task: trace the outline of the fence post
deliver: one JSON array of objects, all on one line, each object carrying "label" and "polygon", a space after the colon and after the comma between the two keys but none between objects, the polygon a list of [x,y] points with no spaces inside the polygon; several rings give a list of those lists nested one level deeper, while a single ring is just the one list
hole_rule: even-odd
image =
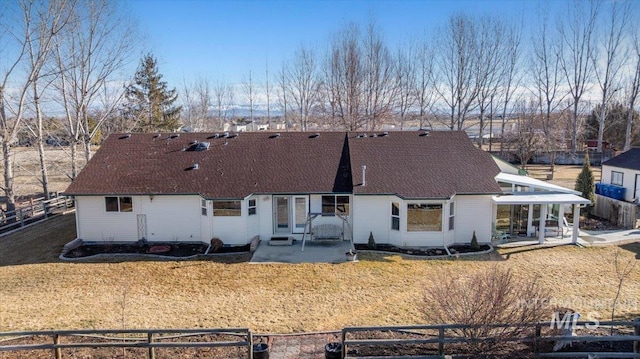
[{"label": "fence post", "polygon": [[[55,359],[61,359],[62,357],[61,349],[57,347],[54,349],[54,353]],[[56,345],[60,344],[59,337],[59,335],[57,334],[53,334],[53,341],[54,345]]]},{"label": "fence post", "polygon": [[345,343],[346,339],[346,330],[344,329],[342,329],[341,333],[342,351],[342,356],[341,354],[342,359],[346,358],[347,348]]},{"label": "fence post", "polygon": [[[23,227],[24,227],[24,214],[22,209],[17,210],[20,212],[20,226]],[[16,214],[17,216],[17,211]]]},{"label": "fence post", "polygon": [[[636,318],[634,322],[634,336],[640,336],[640,318]],[[636,353],[640,353],[640,341],[636,340],[634,340],[633,345],[633,352]]]},{"label": "fence post", "polygon": [[253,359],[253,336],[251,331],[249,329],[247,332],[247,336],[249,344],[248,358],[251,359]]},{"label": "fence post", "polygon": [[[150,346],[148,348],[148,358],[151,359],[155,359],[155,352],[154,347]],[[153,334],[152,332],[148,332],[147,335],[147,342],[148,344],[152,344],[153,342]]]},{"label": "fence post", "polygon": [[539,351],[540,340],[541,334],[541,326],[538,322],[535,326],[534,348],[534,352],[536,355]]},{"label": "fence post", "polygon": [[444,353],[444,345],[445,331],[444,327],[440,326],[439,329],[439,336],[438,349],[438,353],[439,355],[443,355]]}]

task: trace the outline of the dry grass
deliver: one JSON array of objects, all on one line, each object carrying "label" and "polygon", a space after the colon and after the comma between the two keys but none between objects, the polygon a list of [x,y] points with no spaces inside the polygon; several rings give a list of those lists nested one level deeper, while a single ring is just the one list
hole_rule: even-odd
[{"label": "dry grass", "polygon": [[[0,239],[0,330],[64,328],[113,328],[248,327],[257,332],[293,332],[336,329],[351,325],[376,325],[424,323],[417,308],[422,304],[422,292],[429,277],[445,268],[471,273],[485,270],[495,263],[499,266],[512,268],[516,276],[539,275],[542,282],[552,288],[554,299],[583,313],[594,311],[605,319],[616,288],[614,269],[611,264],[615,247],[588,248],[564,247],[550,249],[530,248],[506,250],[496,254],[462,260],[417,260],[393,256],[363,253],[361,262],[338,264],[273,264],[223,263],[210,260],[192,261],[115,261],[108,263],[68,263],[57,260],[61,246],[74,237],[73,215],[50,219],[43,225],[30,228],[23,232]],[[623,289],[618,314],[624,317],[634,317],[640,314],[638,308],[628,303],[640,297],[640,266],[636,266]],[[622,245],[624,259],[635,260],[640,254],[640,244]]]}]

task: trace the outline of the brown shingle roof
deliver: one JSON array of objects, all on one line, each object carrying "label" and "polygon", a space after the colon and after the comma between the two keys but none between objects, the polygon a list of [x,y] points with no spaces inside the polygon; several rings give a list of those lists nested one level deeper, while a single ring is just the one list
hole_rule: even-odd
[{"label": "brown shingle roof", "polygon": [[[463,132],[433,132],[422,138],[418,132],[391,132],[388,136],[360,138],[343,132],[321,132],[317,137],[310,133],[282,133],[276,137],[274,133],[240,133],[236,138],[214,138],[212,133],[186,133],[169,140],[167,134],[156,137],[152,134],[111,135],[65,192],[72,195],[199,194],[206,198],[242,198],[255,193],[345,193],[366,194],[395,194],[407,198],[445,198],[457,193],[499,193],[500,189],[494,179],[499,170],[489,155],[475,148]],[[188,151],[193,141],[211,142],[207,151]],[[367,165],[366,186],[361,186],[361,165]],[[198,164],[198,169],[190,169],[194,164]]]},{"label": "brown shingle roof", "polygon": [[[349,147],[354,187],[353,194],[395,194],[404,198],[447,198],[455,194],[486,193],[500,193],[500,189],[494,177],[499,173],[499,169],[489,154],[474,147],[464,131],[432,131],[426,136],[420,136],[421,132],[390,132],[388,136],[366,137],[357,138],[355,134],[349,134]],[[366,165],[366,185],[362,186],[362,165]]]},{"label": "brown shingle roof", "polygon": [[[310,133],[283,133],[277,137],[272,133],[240,133],[236,138],[214,138],[212,133],[184,133],[174,139],[168,139],[169,134],[162,134],[158,139],[152,134],[110,135],[88,164],[65,192],[72,195],[139,194],[200,194],[206,198],[243,198],[253,193],[316,193],[351,192],[351,186],[348,168],[342,170],[347,174],[339,173],[345,136],[344,132],[324,132],[314,139]],[[193,141],[210,141],[210,149],[203,151],[185,151]],[[196,162],[199,168],[189,170]]]}]

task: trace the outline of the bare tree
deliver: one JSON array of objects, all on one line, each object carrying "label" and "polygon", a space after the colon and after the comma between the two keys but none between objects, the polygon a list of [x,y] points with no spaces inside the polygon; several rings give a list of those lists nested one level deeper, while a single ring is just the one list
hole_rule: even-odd
[{"label": "bare tree", "polygon": [[[117,110],[125,94],[125,89],[121,82],[120,72],[129,62],[135,46],[136,29],[131,19],[127,17],[126,11],[119,3],[106,0],[78,0],[72,14],[73,26],[56,38],[55,49],[56,66],[60,74],[56,85],[58,101],[65,111],[66,125],[71,144],[71,178],[75,178],[78,172],[77,159],[77,146],[83,144],[86,162],[91,158],[91,141],[99,132],[101,127]],[[92,111],[106,91],[114,95],[108,97],[113,101],[100,112],[100,117],[92,119]]]},{"label": "bare tree", "polygon": [[515,152],[516,156],[520,162],[522,169],[526,169],[526,165],[533,156],[544,148],[544,136],[540,128],[540,117],[537,110],[537,102],[532,99],[527,102],[521,99],[515,106],[517,116],[515,120],[515,130],[507,133],[504,139],[504,143]]},{"label": "bare tree", "polygon": [[567,16],[559,21],[560,33],[564,52],[560,58],[561,69],[572,100],[572,121],[570,149],[574,152],[577,148],[578,134],[580,130],[580,126],[581,101],[593,78],[594,71],[593,58],[596,25],[600,4],[597,0],[583,1],[575,0],[568,8]]},{"label": "bare tree", "polygon": [[364,114],[366,118],[366,129],[373,130],[377,129],[383,121],[391,115],[394,103],[397,93],[397,87],[394,78],[394,69],[393,58],[390,52],[384,43],[382,32],[375,22],[369,22],[365,36],[362,42],[362,50],[364,62],[364,97],[363,101],[364,107]]},{"label": "bare tree", "polygon": [[285,88],[295,107],[296,112],[298,113],[300,126],[301,131],[307,131],[308,127],[308,123],[313,109],[316,105],[319,99],[319,90],[318,69],[316,57],[311,50],[301,45],[296,51],[293,59],[288,68],[285,81]]},{"label": "bare tree", "polygon": [[[415,51],[411,45],[405,45],[399,47],[395,62],[395,80],[397,88],[395,108],[399,116],[400,126],[403,130],[407,115],[417,100],[416,95],[421,84],[416,87],[417,76],[415,56]],[[420,93],[424,96],[426,94]],[[425,101],[424,97],[422,100]]]},{"label": "bare tree", "polygon": [[245,79],[243,83],[243,89],[246,99],[249,103],[249,108],[251,127],[253,130],[255,125],[254,122],[254,108],[256,93],[255,83],[253,81],[252,72],[250,68],[248,75]]},{"label": "bare tree", "polygon": [[283,119],[285,126],[288,126],[287,119],[288,107],[287,98],[288,100],[287,93],[287,68],[285,63],[283,61],[282,67],[278,75],[278,79],[277,83],[278,89],[278,96],[281,110],[283,115]]},{"label": "bare tree", "polygon": [[216,117],[218,122],[216,127],[220,130],[223,130],[225,121],[227,117],[227,108],[232,105],[233,100],[233,89],[227,84],[221,81],[217,81],[213,86],[213,95],[215,103],[216,113],[217,113]]},{"label": "bare tree", "polygon": [[478,145],[482,146],[484,142],[484,129],[486,125],[485,118],[487,111],[493,110],[493,99],[497,96],[501,79],[503,50],[502,44],[505,42],[506,28],[498,19],[489,17],[481,17],[478,31],[478,45],[476,51],[476,60],[474,64],[475,80],[478,86],[477,103],[477,107],[479,111],[478,138]]},{"label": "bare tree", "polygon": [[431,123],[427,120],[427,113],[431,112],[436,99],[436,93],[433,89],[434,83],[434,50],[429,46],[425,40],[419,47],[417,55],[415,93],[416,103],[418,108],[419,124],[419,128],[425,128],[425,123],[429,123],[429,127],[431,127]]},{"label": "bare tree", "polygon": [[615,1],[608,4],[607,9],[604,31],[599,39],[597,48],[592,57],[596,76],[601,92],[601,103],[599,117],[599,123],[597,141],[597,151],[602,153],[603,145],[602,147],[606,115],[606,110],[612,97],[619,88],[620,84],[619,76],[625,57],[623,50],[623,43],[630,19],[631,9],[631,2],[621,2]]},{"label": "bare tree", "polygon": [[435,71],[439,76],[436,82],[435,90],[448,109],[448,127],[452,130],[462,130],[468,113],[474,109],[479,90],[476,80],[476,70],[475,66],[477,42],[476,37],[478,29],[474,19],[462,14],[450,16],[446,25],[438,30],[435,59],[436,67]]},{"label": "bare tree", "polygon": [[[7,211],[15,211],[14,172],[14,160],[12,149],[17,140],[17,134],[22,128],[22,124],[27,107],[27,100],[28,92],[39,78],[51,53],[54,39],[63,28],[68,25],[70,9],[74,6],[74,2],[65,0],[42,2],[36,2],[23,0],[11,5],[6,3],[3,11],[8,20],[0,23],[0,36],[7,37],[3,40],[12,45],[1,49],[11,49],[9,53],[2,56],[7,62],[7,66],[0,69],[0,136],[4,165],[4,184],[3,188],[7,201]],[[15,89],[10,93],[7,88],[9,84]],[[36,86],[34,93],[37,97],[38,91]]]},{"label": "bare tree", "polygon": [[270,128],[271,126],[271,90],[270,81],[269,68],[268,61],[266,61],[265,64],[265,90],[267,105],[267,124]]},{"label": "bare tree", "polygon": [[339,33],[335,35],[331,43],[324,69],[325,96],[328,107],[327,112],[336,125],[347,130],[352,131],[363,129],[366,124],[366,119],[362,116],[363,112],[364,70],[363,57],[359,43],[359,28],[354,24],[350,24]]},{"label": "bare tree", "polygon": [[212,106],[212,87],[210,81],[207,77],[199,77],[190,85],[185,84],[182,95],[183,104],[183,112],[186,116],[185,120],[185,124],[191,126],[194,131],[204,131],[209,130],[209,113]]},{"label": "bare tree", "polygon": [[560,32],[550,27],[549,20],[548,7],[538,13],[539,22],[538,27],[534,32],[532,39],[533,44],[529,64],[530,90],[537,99],[538,111],[541,116],[541,123],[544,136],[544,144],[545,150],[551,157],[552,174],[555,161],[555,155],[560,143],[564,140],[565,133],[552,130],[558,127],[552,122],[558,118],[553,115],[568,94],[561,90],[562,78],[561,63],[560,59],[562,55],[562,42],[560,38]]},{"label": "bare tree", "polygon": [[[501,138],[503,137],[508,116],[508,112],[511,108],[516,92],[520,86],[522,78],[521,70],[520,66],[522,49],[521,44],[522,29],[521,25],[512,24],[507,26],[506,32],[501,53],[502,60],[500,65],[502,69],[499,76],[499,85],[501,89],[500,94],[501,98],[500,127]],[[489,143],[489,151],[492,151],[493,127],[493,109],[491,109],[490,130],[491,135]],[[493,99],[490,104],[493,108]]]},{"label": "bare tree", "polygon": [[631,59],[634,64],[632,68],[631,75],[632,79],[627,88],[627,101],[628,105],[627,110],[625,134],[624,151],[631,149],[632,127],[634,121],[635,105],[638,95],[640,92],[640,35],[636,32],[634,35],[633,47]]}]

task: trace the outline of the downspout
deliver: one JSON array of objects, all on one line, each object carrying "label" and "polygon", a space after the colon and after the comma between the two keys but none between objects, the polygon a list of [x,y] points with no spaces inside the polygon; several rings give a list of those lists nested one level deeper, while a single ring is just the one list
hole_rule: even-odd
[{"label": "downspout", "polygon": [[366,165],[362,165],[362,185],[363,187],[366,186]]}]

